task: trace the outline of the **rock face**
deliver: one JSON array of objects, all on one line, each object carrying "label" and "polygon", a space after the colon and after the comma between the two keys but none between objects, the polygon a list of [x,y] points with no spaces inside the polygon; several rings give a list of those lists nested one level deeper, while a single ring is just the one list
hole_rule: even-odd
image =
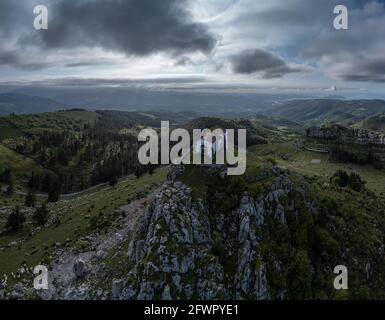
[{"label": "rock face", "polygon": [[385,135],[379,132],[362,129],[357,129],[347,128],[338,124],[334,124],[326,127],[312,127],[307,129],[306,132],[307,137],[312,138],[325,139],[330,140],[334,140],[342,142],[363,145],[376,145],[385,146]]},{"label": "rock face", "polygon": [[74,264],[73,268],[75,276],[77,279],[81,279],[85,277],[90,271],[90,269],[88,265],[81,259],[77,259]]},{"label": "rock face", "polygon": [[[140,221],[129,245],[128,254],[134,266],[124,284],[119,296],[115,295],[119,291],[114,289],[114,295],[118,299],[270,299],[267,266],[261,254],[261,231],[267,219],[272,219],[283,227],[287,227],[286,208],[290,207],[289,195],[295,189],[285,170],[279,170],[269,190],[265,192],[255,199],[245,194],[240,201],[239,207],[230,214],[211,217],[202,201],[194,198],[190,189],[179,181],[167,181]],[[218,234],[225,252],[226,258],[221,260],[215,252]],[[233,267],[229,270],[228,263],[231,259]]]},{"label": "rock face", "polygon": [[122,292],[123,286],[123,281],[121,280],[113,280],[112,291],[112,295],[113,299],[119,299],[120,296]]},{"label": "rock face", "polygon": [[191,190],[180,182],[166,182],[161,191],[150,206],[146,214],[141,220],[130,244],[128,254],[135,265],[134,270],[130,273],[120,298],[125,299],[154,299],[158,298],[167,299],[213,299],[226,298],[226,293],[223,282],[224,278],[223,268],[219,262],[217,257],[212,254],[212,239],[210,229],[210,224],[207,211],[200,201],[194,200],[191,194]]},{"label": "rock face", "polygon": [[21,300],[25,299],[26,296],[28,291],[29,291],[21,282],[14,284],[13,290],[10,295],[9,298],[11,300]]},{"label": "rock face", "polygon": [[5,295],[5,287],[0,281],[0,300],[4,299]]},{"label": "rock face", "polygon": [[262,195],[256,200],[246,195],[242,198],[240,206],[237,213],[240,222],[239,226],[238,247],[238,265],[235,279],[236,285],[236,299],[269,299],[268,288],[266,266],[259,253],[260,229],[265,222],[265,219],[270,216],[277,220],[281,225],[286,225],[285,209],[284,204],[289,193],[293,191],[293,185],[289,178],[284,175],[280,175],[274,181],[269,192],[265,195]]}]

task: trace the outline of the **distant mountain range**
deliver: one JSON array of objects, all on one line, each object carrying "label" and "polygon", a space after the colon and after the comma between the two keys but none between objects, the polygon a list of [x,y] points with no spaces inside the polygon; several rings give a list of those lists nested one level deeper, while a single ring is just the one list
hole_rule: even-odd
[{"label": "distant mountain range", "polygon": [[77,107],[92,110],[108,109],[143,112],[154,111],[164,115],[171,112],[180,114],[185,121],[200,116],[217,116],[235,118],[254,118],[269,122],[265,117],[279,119],[283,121],[289,121],[289,126],[293,128],[293,122],[303,126],[321,125],[334,122],[349,126],[355,126],[382,131],[384,128],[385,100],[353,100],[331,99],[299,99],[293,100],[292,97],[281,95],[274,96],[261,94],[219,93],[163,92],[154,92],[139,90],[135,92],[131,89],[124,91],[119,89],[110,91],[105,89],[102,95],[90,89],[88,93],[82,92],[78,94],[74,92],[68,95],[63,93],[52,98],[16,93],[0,93],[0,115],[50,112]]},{"label": "distant mountain range", "polygon": [[258,92],[253,93],[237,92],[224,92],[220,90],[213,90],[205,92],[201,91],[171,90],[163,90],[159,88],[150,89],[129,87],[87,87],[74,85],[67,87],[32,87],[11,89],[13,93],[35,96],[46,97],[73,107],[95,110],[103,110],[108,109],[112,110],[133,111],[161,111],[174,112],[193,111],[201,115],[210,116],[240,116],[240,113],[253,112],[260,110],[268,109],[278,103],[296,98],[296,99],[311,98],[307,95],[279,93],[274,94]]},{"label": "distant mountain range", "polygon": [[72,88],[48,88],[44,90],[40,88],[25,89],[20,92],[4,93],[0,94],[0,114],[19,113],[36,113],[52,111],[63,109],[67,106],[92,110],[150,111],[169,112],[194,112],[203,116],[218,116],[241,117],[247,114],[254,114],[263,110],[267,110],[276,105],[293,98],[307,98],[303,96],[295,96],[287,94],[278,94],[274,95],[261,93],[193,92],[166,90],[147,90],[140,88]]},{"label": "distant mountain range", "polygon": [[65,108],[65,104],[59,102],[51,99],[35,96],[31,96],[22,94],[10,93],[4,93],[0,95],[0,115],[5,115],[13,113],[18,114],[37,113],[48,112],[52,112],[61,109]]},{"label": "distant mountain range", "polygon": [[301,123],[307,125],[314,125],[335,122],[349,125],[383,113],[385,113],[385,101],[381,100],[345,100],[323,99],[315,99],[311,100],[295,100],[279,105],[273,107],[262,112],[270,116],[278,117]]}]

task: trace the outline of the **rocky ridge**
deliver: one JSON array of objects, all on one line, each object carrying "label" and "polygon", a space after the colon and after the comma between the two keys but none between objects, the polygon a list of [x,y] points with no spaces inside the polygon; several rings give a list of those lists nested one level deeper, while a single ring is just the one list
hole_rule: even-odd
[{"label": "rocky ridge", "polygon": [[218,260],[211,252],[213,243],[210,231],[210,224],[206,210],[200,201],[193,199],[190,188],[177,181],[166,183],[141,220],[138,228],[129,247],[128,255],[135,264],[135,268],[131,271],[119,298],[124,299],[180,299],[184,298],[211,299],[228,298],[223,283],[223,269]]},{"label": "rocky ridge", "polygon": [[306,136],[310,138],[314,138],[332,140],[336,140],[341,142],[362,145],[372,145],[385,146],[385,135],[379,132],[363,129],[349,128],[336,124],[331,125],[323,127],[311,127],[306,130]]},{"label": "rocky ridge", "polygon": [[[194,197],[190,188],[178,181],[167,181],[138,224],[129,247],[128,254],[135,266],[126,279],[117,279],[113,285],[115,299],[269,299],[268,268],[260,253],[261,230],[268,216],[284,227],[286,226],[286,210],[290,208],[289,194],[293,192],[307,193],[303,190],[297,191],[284,169],[272,170],[276,176],[269,191],[255,199],[246,194],[241,199],[239,206],[228,215],[219,214],[215,217],[211,217],[204,201]],[[216,253],[215,239],[218,233],[223,242],[226,258],[234,262],[231,275],[224,262]],[[278,269],[280,261],[275,261]]]}]

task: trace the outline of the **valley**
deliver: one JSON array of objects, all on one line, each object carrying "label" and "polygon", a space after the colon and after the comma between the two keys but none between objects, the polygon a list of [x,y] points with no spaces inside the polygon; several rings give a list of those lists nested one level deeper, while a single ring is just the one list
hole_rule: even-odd
[{"label": "valley", "polygon": [[[372,163],[361,163],[335,158],[331,151],[332,141],[307,136],[306,131],[310,126],[297,119],[265,116],[258,113],[250,114],[247,119],[235,117],[202,117],[188,113],[101,111],[71,109],[58,112],[0,117],[0,179],[0,265],[1,295],[14,299],[234,299],[334,299],[379,298],[385,295],[382,250],[385,221],[385,169]],[[207,165],[165,166],[141,166],[136,158],[139,145],[135,137],[142,128],[150,127],[157,131],[163,119],[169,119],[171,128],[247,128],[247,166],[245,175],[230,177],[223,173],[224,168]],[[332,268],[338,264],[349,265],[351,291],[346,292],[331,291]],[[33,291],[31,268],[38,264],[48,265],[51,275],[50,290],[43,292]],[[381,116],[369,116],[353,123],[339,122],[343,128],[380,130]],[[318,126],[334,126],[335,118],[330,122],[321,121]],[[344,146],[352,153],[351,141]],[[346,176],[350,179],[345,185],[341,179]],[[345,142],[340,140],[338,145],[342,148]],[[10,215],[16,217],[10,225]]]}]

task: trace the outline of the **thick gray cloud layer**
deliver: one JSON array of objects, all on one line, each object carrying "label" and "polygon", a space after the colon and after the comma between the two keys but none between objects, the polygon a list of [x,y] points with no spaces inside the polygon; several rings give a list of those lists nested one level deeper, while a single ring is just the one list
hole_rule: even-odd
[{"label": "thick gray cloud layer", "polygon": [[355,59],[354,62],[350,62],[345,65],[345,69],[341,72],[335,72],[334,76],[339,79],[351,81],[372,82],[385,83],[385,58],[371,59],[366,59],[365,57],[361,57],[361,59]]},{"label": "thick gray cloud layer", "polygon": [[16,31],[20,30],[20,26],[23,25],[23,21],[27,15],[27,11],[30,7],[30,15],[32,18],[32,8],[29,4],[22,1],[6,0],[0,0],[0,35],[8,37]]},{"label": "thick gray cloud layer", "polygon": [[49,29],[45,32],[40,33],[42,42],[49,48],[72,48],[81,46],[98,47],[108,50],[121,52],[130,55],[146,55],[158,52],[170,51],[177,54],[194,51],[209,52],[215,47],[216,39],[203,24],[192,22],[191,18],[185,8],[186,0],[163,0],[159,1],[145,0],[95,0],[91,1],[79,0],[61,0],[58,4],[52,7],[50,13],[51,15]]},{"label": "thick gray cloud layer", "polygon": [[297,68],[293,68],[288,65],[283,59],[269,52],[262,50],[256,49],[251,50],[247,50],[243,51],[238,54],[231,57],[230,61],[233,72],[243,74],[250,74],[258,72],[261,72],[264,78],[274,78],[281,77],[288,73],[296,72],[301,71]]},{"label": "thick gray cloud layer", "polygon": [[334,30],[321,33],[315,37],[313,41],[306,46],[302,52],[303,58],[319,62],[319,66],[329,76],[335,79],[354,81],[385,82],[385,31],[385,8],[384,3],[378,1],[362,2],[362,4],[359,8],[351,9],[349,15],[349,30],[343,31],[338,31]]},{"label": "thick gray cloud layer", "polygon": [[[291,0],[289,5],[288,1],[278,0],[272,0],[260,5],[258,9],[253,10],[253,0],[242,0],[236,11],[228,14],[223,20],[220,27],[229,30],[230,37],[226,40],[230,43],[239,38],[245,38],[243,42],[255,47],[255,41],[266,50],[272,52],[281,53],[292,58],[315,66],[318,71],[331,79],[353,81],[377,82],[384,81],[385,77],[382,66],[385,54],[385,9],[383,0],[347,0],[343,1],[333,0]],[[349,13],[349,30],[334,30],[333,25],[334,16],[333,11],[335,5],[343,4],[347,6]],[[239,69],[247,74],[249,66],[257,71],[259,66],[246,58]],[[270,63],[268,58],[262,59]],[[246,29],[248,33],[241,33]]]},{"label": "thick gray cloud layer", "polygon": [[[385,9],[383,0],[272,0],[266,1],[242,0],[203,0],[0,0],[0,72],[6,70],[8,74],[17,73],[29,76],[31,72],[49,67],[53,69],[35,72],[36,78],[54,75],[73,77],[84,71],[83,76],[93,78],[110,72],[111,76],[124,77],[158,76],[168,73],[172,76],[178,74],[206,76],[211,73],[227,82],[228,78],[258,80],[256,75],[266,79],[280,78],[289,73],[296,73],[308,68],[311,72],[291,76],[290,79],[299,79],[307,84],[320,79],[326,83],[335,80],[369,82],[385,82]],[[49,31],[36,31],[32,29],[33,6],[44,3],[49,9]],[[344,3],[349,8],[349,31],[338,31],[333,29],[333,6]],[[122,63],[124,71],[120,73],[116,72]],[[232,72],[226,72],[228,64]]]},{"label": "thick gray cloud layer", "polygon": [[4,50],[0,50],[0,65],[11,65],[19,63],[19,59],[18,58],[13,52],[9,52]]}]

